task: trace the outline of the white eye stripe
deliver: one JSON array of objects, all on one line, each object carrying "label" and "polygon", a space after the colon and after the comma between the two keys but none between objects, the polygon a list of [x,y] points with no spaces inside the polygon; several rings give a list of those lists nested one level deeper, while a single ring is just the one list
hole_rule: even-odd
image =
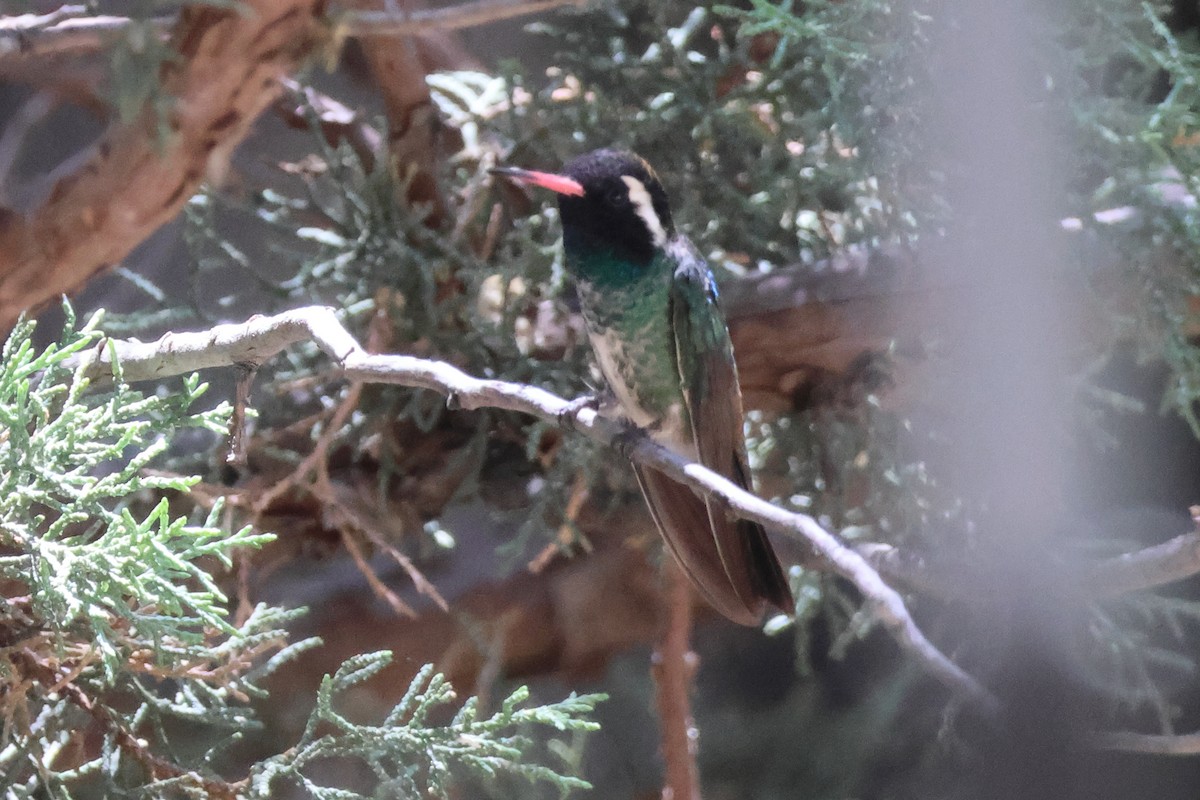
[{"label": "white eye stripe", "polygon": [[621,177],[628,187],[628,195],[636,213],[645,223],[655,246],[663,247],[667,240],[667,234],[657,213],[654,208],[652,199],[645,185],[639,180],[631,176],[623,175]]}]

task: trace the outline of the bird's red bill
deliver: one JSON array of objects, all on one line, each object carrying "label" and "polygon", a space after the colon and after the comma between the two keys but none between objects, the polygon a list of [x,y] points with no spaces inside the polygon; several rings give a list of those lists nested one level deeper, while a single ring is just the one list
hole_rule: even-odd
[{"label": "bird's red bill", "polygon": [[585,193],[584,187],[578,182],[568,177],[556,174],[510,167],[493,169],[491,172],[502,175],[519,182],[541,187],[563,195],[582,197]]}]

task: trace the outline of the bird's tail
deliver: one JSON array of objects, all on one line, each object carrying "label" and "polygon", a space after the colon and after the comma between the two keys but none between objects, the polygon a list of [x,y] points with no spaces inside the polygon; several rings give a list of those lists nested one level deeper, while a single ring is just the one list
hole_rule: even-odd
[{"label": "bird's tail", "polygon": [[732,519],[684,486],[654,470],[635,465],[635,471],[652,516],[670,550],[692,582],[715,609],[733,621],[747,625],[759,625],[767,602],[790,614],[794,606],[788,583],[762,526],[750,521]]}]

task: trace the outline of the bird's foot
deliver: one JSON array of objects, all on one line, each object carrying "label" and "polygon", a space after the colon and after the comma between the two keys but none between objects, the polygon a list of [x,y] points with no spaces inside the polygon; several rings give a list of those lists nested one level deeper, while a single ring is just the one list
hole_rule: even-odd
[{"label": "bird's foot", "polygon": [[599,411],[602,404],[602,397],[597,394],[579,396],[571,401],[556,415],[560,428],[575,429],[578,413],[584,409],[589,408]]},{"label": "bird's foot", "polygon": [[645,430],[637,426],[633,421],[622,417],[618,422],[621,429],[613,439],[611,446],[622,458],[630,460],[633,451],[646,434]]}]

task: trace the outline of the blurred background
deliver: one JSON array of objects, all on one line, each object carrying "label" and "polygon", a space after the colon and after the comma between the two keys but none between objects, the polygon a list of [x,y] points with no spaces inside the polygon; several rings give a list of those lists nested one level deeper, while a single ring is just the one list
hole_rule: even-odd
[{"label": "blurred background", "polygon": [[[40,310],[39,336],[53,341],[63,320],[56,298],[67,291],[82,316],[105,307],[105,332],[144,339],[312,304],[331,304],[369,350],[444,359],[474,375],[535,384],[570,399],[600,385],[562,260],[554,204],[487,175],[499,163],[553,171],[575,155],[604,145],[633,149],[654,164],[671,196],[674,219],[714,267],[735,343],[758,493],[817,520],[876,561],[934,643],[1001,698],[1003,722],[990,725],[920,670],[873,621],[852,585],[813,566],[803,543],[776,539],[797,596],[796,615],[754,631],[729,624],[696,600],[694,702],[701,790],[705,798],[1192,798],[1200,760],[1097,748],[1095,731],[1183,734],[1200,728],[1196,568],[1185,551],[1159,578],[1130,576],[1113,557],[1196,535],[1190,506],[1200,503],[1200,350],[1195,346],[1200,249],[1194,173],[1200,153],[1200,12],[1194,2],[857,0],[699,5],[603,0],[448,31],[286,40],[260,58],[284,60],[260,89],[249,69],[225,123],[188,135],[225,78],[187,70],[208,55],[186,35],[225,6],[144,1],[77,8],[72,20],[124,20],[67,36],[54,18],[0,50],[0,316]],[[393,650],[394,665],[347,696],[350,716],[382,718],[426,662],[486,707],[526,683],[540,701],[603,690],[598,732],[574,735],[554,751],[605,798],[660,797],[664,777],[650,660],[663,625],[662,547],[625,462],[579,437],[508,412],[452,410],[433,392],[346,383],[314,348],[295,348],[257,371],[246,457],[231,465],[219,436],[182,433],[156,469],[204,476],[189,501],[201,509],[226,496],[234,520],[280,534],[275,544],[236,562],[225,583],[242,613],[258,602],[310,609],[292,632],[324,641],[271,675],[263,729],[222,766],[230,772],[297,739],[321,678],[357,652]],[[461,797],[538,796],[525,783],[465,783]],[[329,784],[368,787],[370,776],[333,761],[316,769]],[[238,374],[217,369],[207,401],[233,400]],[[150,174],[132,154],[163,153],[177,174]],[[50,14],[55,3],[19,2],[4,14]],[[91,216],[63,210],[89,191]],[[363,1],[356,10],[409,11]]]}]

